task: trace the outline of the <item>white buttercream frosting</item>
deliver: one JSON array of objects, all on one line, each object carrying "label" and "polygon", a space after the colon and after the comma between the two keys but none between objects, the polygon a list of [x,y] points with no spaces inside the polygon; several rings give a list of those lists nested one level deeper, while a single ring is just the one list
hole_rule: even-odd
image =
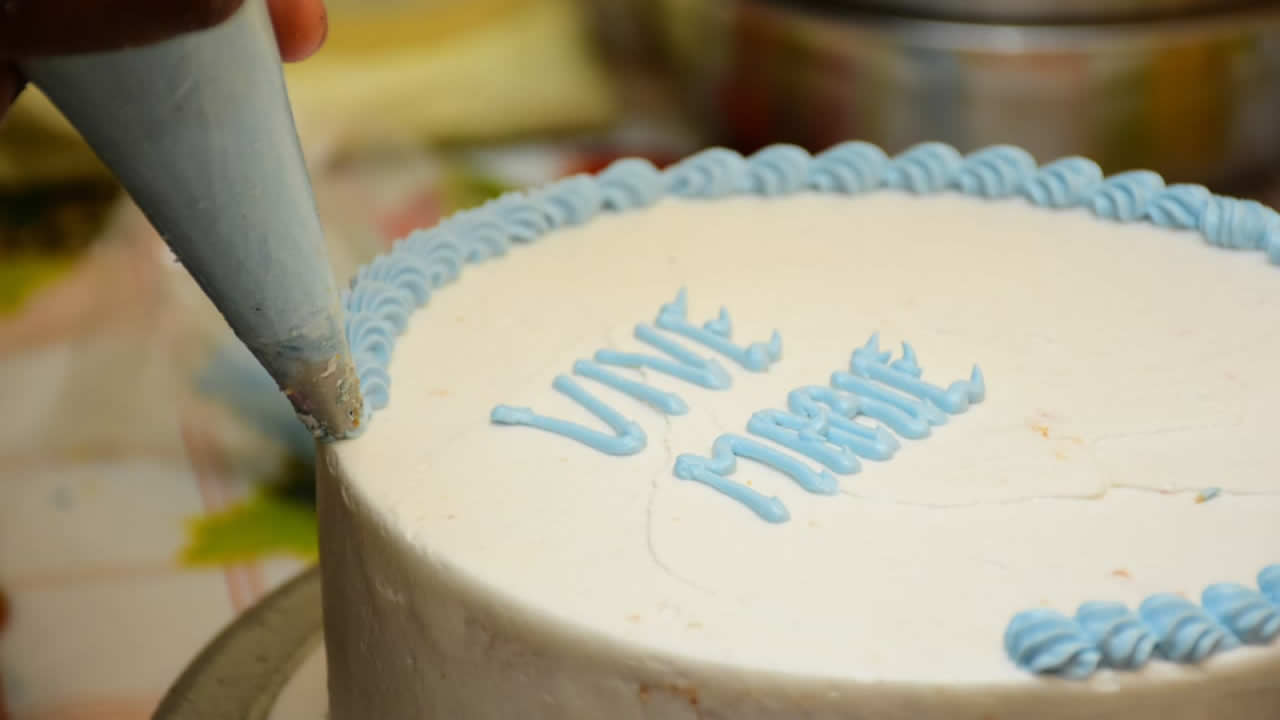
[{"label": "white buttercream frosting", "polygon": [[[1081,602],[1110,599],[1134,607],[1152,593],[1180,593],[1195,601],[1210,582],[1254,583],[1259,570],[1280,558],[1280,445],[1270,438],[1280,346],[1280,271],[1259,254],[1212,249],[1195,233],[1101,220],[1082,210],[1062,211],[949,195],[924,198],[888,191],[854,198],[803,194],[774,199],[664,200],[651,209],[600,217],[466,270],[412,317],[390,363],[391,399],[361,438],[325,448],[320,497],[334,718],[843,718],[1118,717],[1201,718],[1230,702],[1234,718],[1271,718],[1280,703],[1280,646],[1248,647],[1188,667],[1157,660],[1138,673],[1103,670],[1081,683],[1029,675],[1006,657],[1001,636],[1015,612],[1045,606],[1070,615]],[[789,390],[823,384],[875,330],[886,346],[911,341],[928,378],[944,385],[982,365],[986,399],[883,462],[865,461],[835,496],[811,495],[770,467],[742,460],[733,478],[786,503],[791,521],[772,525],[708,486],[674,477],[676,455],[707,454],[723,432],[744,434],[753,411],[785,407]],[[671,417],[601,385],[580,382],[644,429],[648,445],[636,455],[616,458],[551,432],[489,422],[491,408],[507,403],[606,430],[592,414],[551,388],[552,379],[602,348],[651,352],[631,336],[685,287],[691,319],[700,323],[727,307],[740,343],[782,333],[783,357],[765,372],[751,373],[726,360],[733,387],[717,392],[651,372],[615,370],[681,396],[690,412]],[[1222,488],[1217,498],[1196,502],[1208,487]]]}]

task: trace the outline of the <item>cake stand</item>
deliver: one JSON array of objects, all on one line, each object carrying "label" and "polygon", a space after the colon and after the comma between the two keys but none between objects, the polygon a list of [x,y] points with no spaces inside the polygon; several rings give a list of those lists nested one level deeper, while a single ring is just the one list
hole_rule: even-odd
[{"label": "cake stand", "polygon": [[217,636],[189,665],[160,703],[154,720],[324,720],[327,716],[326,666],[322,637],[320,576],[313,567],[265,598]]}]

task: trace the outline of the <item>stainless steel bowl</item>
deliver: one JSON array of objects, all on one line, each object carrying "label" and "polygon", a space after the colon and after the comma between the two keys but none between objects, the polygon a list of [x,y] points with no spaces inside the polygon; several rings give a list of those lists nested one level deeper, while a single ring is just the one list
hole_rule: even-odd
[{"label": "stainless steel bowl", "polygon": [[841,6],[857,10],[867,10],[940,19],[979,21],[1051,23],[1056,22],[1099,22],[1155,18],[1165,16],[1222,11],[1258,3],[1252,0],[882,0],[810,0],[809,5]]},{"label": "stainless steel bowl", "polygon": [[313,567],[279,588],[243,614],[214,638],[189,665],[163,698],[152,720],[268,720],[282,690],[293,680],[299,667],[315,653],[322,640],[321,586],[319,572]]},{"label": "stainless steel bowl", "polygon": [[934,21],[817,10],[751,0],[663,0],[660,32],[673,79],[710,140],[748,150],[771,142],[788,141],[816,149],[850,138],[867,139],[895,152],[924,140],[942,140],[965,151],[997,142],[1023,145],[1041,161],[1075,153],[1094,158],[1109,172],[1138,167],[1153,168],[1171,180],[1204,182],[1230,187],[1232,182],[1280,169],[1280,5],[1144,23],[1069,26],[1003,25]]}]

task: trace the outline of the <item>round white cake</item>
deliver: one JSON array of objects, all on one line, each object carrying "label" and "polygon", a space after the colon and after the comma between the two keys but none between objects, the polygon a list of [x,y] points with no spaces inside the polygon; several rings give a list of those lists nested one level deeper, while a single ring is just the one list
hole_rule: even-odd
[{"label": "round white cake", "polygon": [[1133,172],[1103,180],[1095,165],[1078,157],[1038,168],[1024,152],[1003,146],[964,157],[933,143],[893,158],[853,142],[814,157],[782,145],[745,159],[721,149],[698,154],[662,173],[638,160],[470,211],[407,239],[357,276],[348,300],[349,331],[372,416],[362,437],[323,447],[319,486],[329,679],[333,720],[691,718],[746,720],[1275,719],[1280,713],[1280,445],[1275,439],[1280,380],[1280,266],[1280,221],[1271,209]]}]

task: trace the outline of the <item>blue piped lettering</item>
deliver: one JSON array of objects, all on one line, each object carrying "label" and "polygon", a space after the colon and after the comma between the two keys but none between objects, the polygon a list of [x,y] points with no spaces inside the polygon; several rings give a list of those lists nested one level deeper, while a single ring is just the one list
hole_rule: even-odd
[{"label": "blue piped lettering", "polygon": [[753,414],[747,424],[748,431],[755,435],[765,438],[814,460],[834,471],[843,474],[850,474],[859,471],[861,467],[859,460],[848,448],[828,442],[827,434],[829,427],[825,412],[813,417],[804,417],[777,410],[762,410]]},{"label": "blue piped lettering", "polygon": [[781,337],[777,331],[773,332],[768,342],[754,342],[744,347],[734,344],[729,338],[731,322],[727,311],[722,308],[717,318],[700,327],[687,321],[687,294],[682,288],[673,302],[663,305],[659,313],[656,324],[659,328],[678,334],[701,344],[729,358],[748,370],[759,372],[766,370],[781,358]]},{"label": "blue piped lettering", "polygon": [[856,422],[857,416],[865,414],[861,409],[862,399],[822,387],[811,386],[795,390],[788,394],[788,406],[792,412],[812,418],[821,416],[825,423],[824,436],[828,441],[849,449],[859,456],[875,460],[889,460],[900,446],[898,440],[882,425],[868,427]]},{"label": "blue piped lettering", "polygon": [[944,424],[947,418],[946,414],[930,402],[902,395],[871,381],[843,371],[836,371],[831,378],[831,386],[857,395],[860,412],[886,425],[901,436],[916,439],[927,437],[931,431],[931,426]]},{"label": "blue piped lettering", "polygon": [[[656,371],[710,389],[727,389],[731,384],[731,377],[715,359],[700,356],[651,327],[641,324],[634,331],[636,339],[662,352],[667,357],[605,349],[598,350],[591,360],[577,360],[572,369],[576,375],[591,379],[669,415],[682,415],[688,412],[688,405],[676,394],[664,391],[643,382],[625,378],[607,369],[604,365]],[[609,425],[615,431],[612,435],[569,421],[539,414],[531,409],[500,405],[491,411],[491,421],[497,424],[528,426],[561,435],[612,455],[630,455],[641,451],[648,441],[641,427],[567,377],[561,374],[554,381],[552,387],[573,399]],[[728,339],[732,329],[728,312],[723,310],[720,315],[701,328],[692,328],[699,337],[715,338],[721,350],[734,347]],[[775,334],[772,345],[740,351],[743,358],[758,358],[761,353],[775,361],[780,353],[780,338]],[[684,304],[684,292],[680,291],[678,302]],[[668,312],[665,306],[659,316]]]},{"label": "blue piped lettering", "polygon": [[679,455],[675,465],[675,476],[704,483],[742,503],[770,522],[785,522],[790,516],[779,499],[767,497],[742,484],[731,480],[727,477],[736,470],[738,457],[750,459],[773,468],[787,475],[803,488],[816,494],[834,494],[839,490],[838,480],[826,470],[815,470],[790,455],[751,439],[739,435],[727,434],[719,437],[713,445],[712,459],[690,454]]},{"label": "blue piped lettering", "polygon": [[975,364],[969,380],[955,381],[945,389],[919,379],[919,369],[915,362],[915,355],[909,344],[904,343],[902,359],[891,364],[887,363],[891,353],[879,351],[879,333],[874,333],[866,344],[853,352],[850,365],[854,374],[874,380],[914,396],[921,400],[927,400],[949,413],[955,414],[965,411],[971,403],[981,401],[985,395],[985,384],[980,370]]},{"label": "blue piped lettering", "polygon": [[731,384],[731,378],[721,365],[713,359],[700,357],[677,343],[663,336],[654,328],[644,325],[636,325],[634,337],[669,355],[672,359],[637,353],[628,353],[610,349],[598,350],[594,357],[598,363],[631,368],[647,368],[710,389],[727,389]]},{"label": "blue piped lettering", "polygon": [[592,379],[643,402],[668,415],[682,415],[688,413],[688,406],[680,397],[672,393],[666,392],[644,383],[626,379],[589,360],[578,360],[573,367],[575,374]]},{"label": "blue piped lettering", "polygon": [[522,425],[537,428],[573,439],[611,455],[625,456],[640,452],[646,445],[647,437],[643,429],[637,424],[629,420],[590,393],[566,375],[558,375],[552,383],[552,387],[574,400],[615,430],[613,435],[588,428],[577,423],[538,414],[530,409],[503,405],[496,406],[491,413],[491,422],[507,425]]},{"label": "blue piped lettering", "polygon": [[[737,501],[770,523],[786,522],[791,515],[779,498],[768,496],[730,478],[741,456],[781,472],[811,494],[835,494],[840,488],[834,473],[851,474],[861,471],[861,458],[878,461],[890,460],[901,446],[895,434],[914,439],[928,437],[933,426],[945,424],[949,413],[961,413],[985,398],[985,379],[975,364],[968,379],[956,381],[945,388],[926,382],[913,346],[904,342],[900,358],[880,350],[878,333],[852,352],[849,370],[832,373],[829,386],[802,386],[787,394],[787,410],[765,409],[753,413],[746,425],[747,432],[778,447],[742,435],[723,434],[714,441],[710,458],[682,453],[673,467],[676,477],[701,483]],[[651,370],[709,389],[727,389],[732,378],[715,359],[703,357],[660,332],[664,331],[690,339],[753,371],[764,371],[781,358],[781,340],[776,331],[769,342],[737,346],[731,341],[732,321],[726,309],[700,327],[687,321],[686,292],[681,290],[674,301],[661,307],[655,327],[641,324],[634,328],[635,339],[659,351],[661,355],[601,349],[591,358],[576,361],[573,374],[595,381],[669,415],[684,415],[690,408],[678,395],[617,374],[604,366]],[[541,415],[528,408],[499,405],[490,413],[493,423],[529,426],[566,437],[611,455],[631,455],[643,450],[648,440],[641,427],[564,375],[555,377],[553,388],[568,396],[608,425],[612,434],[570,421]],[[812,469],[801,457],[817,462],[823,467]],[[858,422],[863,415],[875,423]]]}]

